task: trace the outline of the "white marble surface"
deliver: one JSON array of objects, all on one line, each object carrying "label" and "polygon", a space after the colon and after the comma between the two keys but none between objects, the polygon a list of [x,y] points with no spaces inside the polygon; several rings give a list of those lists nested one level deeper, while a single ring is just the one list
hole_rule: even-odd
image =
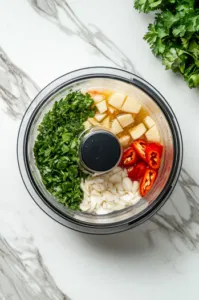
[{"label": "white marble surface", "polygon": [[[178,76],[164,70],[160,61],[153,56],[148,46],[142,39],[148,24],[153,16],[140,15],[133,9],[133,0],[0,0],[0,134],[1,138],[0,151],[0,300],[59,300],[70,299],[74,300],[145,299],[190,299],[198,299],[199,253],[199,176],[198,172],[199,146],[197,129],[199,125],[199,90],[190,90]],[[115,66],[129,70],[141,76],[152,83],[168,100],[176,114],[182,130],[184,142],[184,164],[180,179],[171,198],[155,217],[146,223],[130,231],[111,236],[92,236],[80,234],[63,227],[52,220],[39,209],[32,200],[24,187],[18,171],[16,156],[16,140],[20,120],[27,106],[39,90],[55,78],[74,69],[96,65]]]}]

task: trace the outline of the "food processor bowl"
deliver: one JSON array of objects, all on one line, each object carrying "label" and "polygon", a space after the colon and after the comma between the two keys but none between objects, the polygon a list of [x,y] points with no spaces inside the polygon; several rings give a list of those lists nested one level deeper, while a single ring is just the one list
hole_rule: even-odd
[{"label": "food processor bowl", "polygon": [[[58,78],[45,87],[35,98],[31,103],[26,112],[22,120],[18,135],[17,150],[18,162],[21,175],[25,185],[30,195],[42,210],[59,223],[70,228],[81,232],[95,234],[108,234],[120,232],[131,228],[140,224],[150,218],[167,200],[176,185],[181,169],[183,154],[183,147],[180,129],[174,113],[162,95],[151,85],[141,78],[129,72],[115,68],[105,67],[94,67],[77,70],[69,73]],[[95,215],[72,210],[57,201],[46,189],[42,182],[40,174],[36,166],[34,156],[33,149],[37,134],[37,129],[44,116],[52,107],[55,102],[59,100],[70,92],[80,90],[84,92],[90,89],[104,89],[122,92],[130,96],[134,95],[158,125],[161,135],[161,141],[164,146],[164,152],[161,167],[155,183],[150,192],[135,205],[106,215]]]}]

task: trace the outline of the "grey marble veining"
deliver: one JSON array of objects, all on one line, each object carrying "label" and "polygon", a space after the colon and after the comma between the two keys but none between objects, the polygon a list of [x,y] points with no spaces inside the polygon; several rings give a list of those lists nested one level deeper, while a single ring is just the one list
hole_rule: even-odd
[{"label": "grey marble veining", "polygon": [[34,246],[34,242],[31,237],[24,237],[20,239],[14,239],[12,247],[0,234],[0,300],[6,300],[10,299],[17,300],[65,300],[70,299],[65,295],[61,291],[57,286],[43,262],[43,260],[38,250]]},{"label": "grey marble veining", "polygon": [[21,118],[30,102],[38,92],[40,90],[36,83],[22,70],[15,65],[9,58],[3,49],[0,46],[0,107],[8,114],[14,118]]},{"label": "grey marble veining", "polygon": [[[116,67],[122,68],[130,71],[138,75],[140,75],[136,69],[130,58],[125,55],[121,49],[103,33],[101,29],[94,25],[86,26],[77,15],[69,4],[69,2],[65,0],[28,0],[28,1],[32,7],[40,16],[45,18],[56,25],[60,29],[67,35],[74,35],[78,37],[91,46],[96,52],[115,64]],[[70,20],[70,25],[65,25],[63,21],[63,15],[65,16],[66,20]],[[62,12],[62,18],[59,16]]]},{"label": "grey marble veining", "polygon": [[173,245],[180,251],[180,247],[176,246],[175,239],[177,237],[191,250],[196,249],[199,245],[199,185],[185,169],[182,169],[181,174],[174,192],[168,201],[165,205],[151,220],[151,222],[158,226],[159,229],[166,233],[167,236]]}]

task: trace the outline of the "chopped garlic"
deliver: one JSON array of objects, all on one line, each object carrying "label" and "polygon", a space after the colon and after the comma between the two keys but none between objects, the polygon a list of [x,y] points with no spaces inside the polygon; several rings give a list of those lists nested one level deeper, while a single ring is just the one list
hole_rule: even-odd
[{"label": "chopped garlic", "polygon": [[129,192],[131,192],[133,185],[133,183],[131,179],[127,177],[126,176],[123,180],[123,185],[125,190]]},{"label": "chopped garlic", "polygon": [[100,215],[107,214],[113,211],[120,210],[125,208],[131,205],[135,205],[141,198],[139,191],[139,182],[135,181],[133,182],[128,178],[127,171],[119,167],[115,167],[111,172],[96,176],[89,176],[86,180],[81,182],[81,188],[84,193],[84,199],[80,205],[80,209],[85,212],[94,213]]},{"label": "chopped garlic", "polygon": [[109,181],[114,184],[119,183],[121,182],[121,178],[120,174],[116,174],[118,173],[114,174],[110,177],[109,176]]}]

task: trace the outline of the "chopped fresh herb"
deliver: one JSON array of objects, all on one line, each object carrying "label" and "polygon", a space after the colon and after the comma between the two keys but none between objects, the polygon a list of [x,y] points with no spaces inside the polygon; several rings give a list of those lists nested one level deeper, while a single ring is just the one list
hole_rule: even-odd
[{"label": "chopped fresh herb", "polygon": [[149,44],[154,54],[162,58],[162,62],[165,66],[166,70],[170,69],[174,72],[178,72],[182,74],[185,80],[188,84],[190,88],[199,86],[199,14],[198,1],[192,0],[135,0],[135,8],[142,12],[147,13],[154,10],[161,10],[156,15],[154,24],[149,24],[148,31],[144,38]]},{"label": "chopped fresh herb", "polygon": [[79,153],[78,155],[79,144],[78,135],[85,129],[83,124],[89,117],[93,117],[95,113],[94,103],[89,94],[83,94],[78,91],[76,92],[72,92],[62,99],[54,104],[53,108],[46,114],[38,128],[38,135],[34,145],[34,154],[37,166],[40,172],[44,184],[48,191],[60,202],[74,210],[78,210],[84,194],[80,188],[81,179],[87,176],[79,169]]}]

